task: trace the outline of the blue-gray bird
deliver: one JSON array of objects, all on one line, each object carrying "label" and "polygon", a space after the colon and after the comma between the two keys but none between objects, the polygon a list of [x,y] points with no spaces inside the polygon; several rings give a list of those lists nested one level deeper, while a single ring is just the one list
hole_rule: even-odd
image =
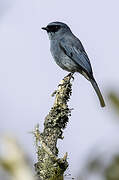
[{"label": "blue-gray bird", "polygon": [[72,73],[77,72],[81,73],[86,79],[90,81],[96,92],[100,102],[101,106],[104,107],[105,105],[105,103],[99,88],[94,78],[90,61],[86,52],[80,40],[73,34],[71,30],[65,23],[59,22],[53,22],[42,28],[42,29],[47,31],[50,41],[50,47],[51,53],[56,63],[63,69],[67,71]]}]

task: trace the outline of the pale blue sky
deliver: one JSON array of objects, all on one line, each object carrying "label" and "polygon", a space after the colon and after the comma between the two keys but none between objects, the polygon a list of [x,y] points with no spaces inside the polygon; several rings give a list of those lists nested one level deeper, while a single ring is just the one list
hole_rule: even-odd
[{"label": "pale blue sky", "polygon": [[67,73],[58,67],[53,60],[49,48],[49,40],[47,34],[41,30],[41,26],[46,26],[49,22],[56,21],[62,21],[68,24],[71,28],[73,32],[82,42],[89,56],[93,69],[95,77],[105,98],[107,107],[103,109],[100,106],[98,99],[90,83],[77,73],[75,76],[75,80],[73,83],[73,93],[70,101],[69,106],[74,109],[68,125],[65,131],[63,141],[59,141],[58,146],[60,150],[60,154],[69,153],[69,171],[73,177],[81,170],[82,165],[87,155],[95,145],[99,148],[103,146],[106,150],[110,145],[114,150],[114,147],[118,146],[119,130],[119,123],[113,122],[112,117],[117,119],[116,115],[112,115],[111,108],[106,95],[110,87],[119,89],[119,26],[118,22],[119,12],[118,10],[119,4],[118,0],[99,0],[82,1],[78,0],[74,1],[63,0],[59,1],[54,0],[50,1],[42,0],[10,0],[1,0],[0,3],[0,82],[0,116],[1,122],[0,133],[11,132],[19,139],[21,144],[23,144],[26,151],[34,158],[35,151],[33,146],[34,142],[31,134],[27,133],[32,130],[38,122],[42,131],[43,121],[53,103],[53,99],[51,95],[60,81]]}]

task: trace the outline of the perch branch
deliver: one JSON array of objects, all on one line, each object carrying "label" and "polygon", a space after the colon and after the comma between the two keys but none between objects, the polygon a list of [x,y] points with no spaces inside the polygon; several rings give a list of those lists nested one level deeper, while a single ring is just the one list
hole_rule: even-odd
[{"label": "perch branch", "polygon": [[46,117],[44,123],[44,129],[42,133],[39,132],[39,127],[37,126],[34,131],[34,133],[36,140],[36,144],[38,141],[37,149],[37,153],[38,161],[35,165],[35,170],[37,174],[37,177],[42,180],[63,180],[63,175],[68,166],[67,158],[67,154],[66,152],[63,158],[58,158],[57,140],[59,139],[63,139],[63,130],[66,126],[68,121],[71,114],[71,109],[68,108],[68,104],[67,104],[70,98],[72,92],[72,88],[71,79],[73,78],[71,72],[68,76],[64,77],[64,78],[60,83],[57,90],[53,93],[53,97],[55,94],[55,99],[54,104],[49,113]]}]

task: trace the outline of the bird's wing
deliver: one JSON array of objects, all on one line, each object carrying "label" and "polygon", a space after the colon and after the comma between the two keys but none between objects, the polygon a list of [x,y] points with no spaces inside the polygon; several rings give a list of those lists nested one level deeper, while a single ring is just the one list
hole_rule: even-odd
[{"label": "bird's wing", "polygon": [[78,65],[80,69],[87,73],[89,74],[87,75],[92,75],[92,70],[90,62],[88,57],[81,43],[78,39],[74,39],[76,40],[72,42],[69,38],[69,40],[62,39],[62,41],[60,41],[60,47],[68,57],[69,57]]}]

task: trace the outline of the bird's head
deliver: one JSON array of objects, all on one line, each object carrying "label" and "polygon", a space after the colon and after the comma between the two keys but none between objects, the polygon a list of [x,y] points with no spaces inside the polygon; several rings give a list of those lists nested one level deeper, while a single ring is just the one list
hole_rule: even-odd
[{"label": "bird's head", "polygon": [[64,23],[60,22],[51,22],[53,23],[49,23],[46,27],[42,27],[43,30],[46,30],[51,41],[53,39],[62,37],[65,33],[71,32],[70,28]]}]

